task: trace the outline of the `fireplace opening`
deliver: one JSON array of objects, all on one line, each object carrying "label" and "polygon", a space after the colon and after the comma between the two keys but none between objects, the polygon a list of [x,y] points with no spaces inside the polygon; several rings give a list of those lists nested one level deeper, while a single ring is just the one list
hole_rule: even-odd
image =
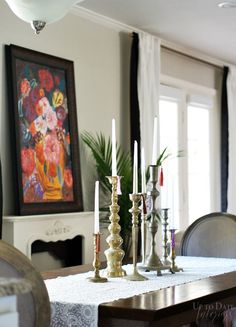
[{"label": "fireplace opening", "polygon": [[73,239],[69,239],[62,241],[50,242],[46,242],[41,240],[37,240],[32,243],[31,248],[31,259],[34,266],[40,271],[44,271],[73,266],[82,264],[82,236],[77,235]]}]

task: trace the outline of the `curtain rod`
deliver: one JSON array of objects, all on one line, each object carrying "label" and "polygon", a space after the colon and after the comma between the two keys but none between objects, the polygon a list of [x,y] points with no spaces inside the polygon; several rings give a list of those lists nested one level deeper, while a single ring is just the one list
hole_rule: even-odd
[{"label": "curtain rod", "polygon": [[209,61],[205,59],[200,58],[196,56],[186,53],[183,51],[171,48],[171,47],[165,45],[161,45],[161,48],[184,56],[197,61],[214,67],[218,69],[222,69],[224,66],[223,62],[221,65],[220,63],[218,64],[214,63],[209,60]]},{"label": "curtain rod", "polygon": [[[187,53],[183,50],[181,50],[174,48],[174,44],[173,46],[169,45],[161,44],[161,48],[167,50],[181,55],[197,61],[214,67],[218,69],[222,69],[224,66],[228,66],[230,64],[225,64],[222,62],[216,63],[211,61],[210,57],[209,60],[201,58],[199,56],[192,54]],[[133,32],[131,32],[129,34],[130,37],[133,37]],[[165,43],[166,41],[159,38],[161,41]],[[134,31],[134,33],[137,33],[138,35],[138,31]]]}]

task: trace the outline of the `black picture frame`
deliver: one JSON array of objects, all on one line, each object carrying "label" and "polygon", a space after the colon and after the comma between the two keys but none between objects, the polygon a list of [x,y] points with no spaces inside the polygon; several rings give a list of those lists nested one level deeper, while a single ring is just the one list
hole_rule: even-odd
[{"label": "black picture frame", "polygon": [[8,95],[8,110],[10,111],[13,161],[13,170],[15,185],[15,210],[17,215],[30,215],[74,212],[83,210],[78,133],[73,61],[72,61],[10,44],[5,46],[7,73]]}]

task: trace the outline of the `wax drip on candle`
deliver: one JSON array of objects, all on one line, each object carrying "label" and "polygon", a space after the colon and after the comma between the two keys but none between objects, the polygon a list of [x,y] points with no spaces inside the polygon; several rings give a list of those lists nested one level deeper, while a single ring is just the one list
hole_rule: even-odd
[{"label": "wax drip on candle", "polygon": [[142,193],[142,203],[143,207],[142,205],[143,214],[147,214],[147,209],[144,195]]},{"label": "wax drip on candle", "polygon": [[100,251],[100,233],[96,234],[96,253],[99,253]]},{"label": "wax drip on candle", "polygon": [[163,170],[162,166],[161,168],[159,178],[159,185],[162,186],[163,186],[164,182]]},{"label": "wax drip on candle", "polygon": [[172,248],[175,248],[175,229],[171,229],[171,244]]},{"label": "wax drip on candle", "polygon": [[122,194],[121,187],[121,177],[119,176],[117,176],[117,195],[121,195]]}]

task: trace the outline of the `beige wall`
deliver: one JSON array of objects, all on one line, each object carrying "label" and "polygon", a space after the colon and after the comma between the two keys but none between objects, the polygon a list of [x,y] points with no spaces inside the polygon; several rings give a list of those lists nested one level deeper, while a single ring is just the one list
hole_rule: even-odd
[{"label": "beige wall", "polygon": [[[111,134],[111,119],[116,117],[117,139],[126,144],[129,133],[128,87],[129,75],[129,48],[130,39],[127,33],[123,34],[117,30],[97,24],[71,13],[58,22],[47,26],[39,35],[35,35],[29,24],[23,22],[12,13],[5,2],[0,1],[0,34],[1,48],[0,55],[1,59],[0,74],[1,78],[0,99],[0,124],[1,132],[0,145],[3,175],[4,209],[4,215],[13,215],[13,185],[11,169],[13,165],[10,152],[10,130],[13,126],[9,122],[8,111],[12,109],[7,107],[6,90],[6,81],[4,44],[13,44],[71,60],[74,62],[78,123],[79,131],[87,130],[94,132],[103,132],[106,136]],[[93,204],[90,195],[94,188],[94,175],[89,172],[86,154],[83,149],[82,142],[80,142],[81,164],[83,180],[84,206],[85,210],[93,209]]]},{"label": "beige wall", "polygon": [[[1,130],[0,147],[3,173],[4,215],[13,215],[13,198],[14,184],[12,180],[12,166],[16,163],[12,163],[10,151],[10,129],[14,126],[9,123],[8,111],[12,109],[7,107],[4,44],[14,44],[60,57],[74,61],[76,93],[78,124],[79,132],[86,130],[94,132],[102,132],[106,135],[111,135],[111,119],[116,117],[117,131],[117,139],[127,150],[129,146],[129,68],[131,39],[127,31],[121,32],[122,28],[118,23],[117,27],[94,22],[72,13],[69,14],[60,21],[47,26],[39,35],[35,35],[29,24],[23,22],[12,13],[4,1],[0,1],[0,38],[1,44],[0,55],[1,59],[0,72],[1,79],[0,98],[0,126]],[[174,53],[168,50],[161,51],[162,74],[212,88],[220,88],[220,83],[222,71],[183,56]],[[80,144],[83,194],[84,200],[84,210],[93,210],[94,171],[91,162],[87,160],[88,156],[81,142]]]}]

